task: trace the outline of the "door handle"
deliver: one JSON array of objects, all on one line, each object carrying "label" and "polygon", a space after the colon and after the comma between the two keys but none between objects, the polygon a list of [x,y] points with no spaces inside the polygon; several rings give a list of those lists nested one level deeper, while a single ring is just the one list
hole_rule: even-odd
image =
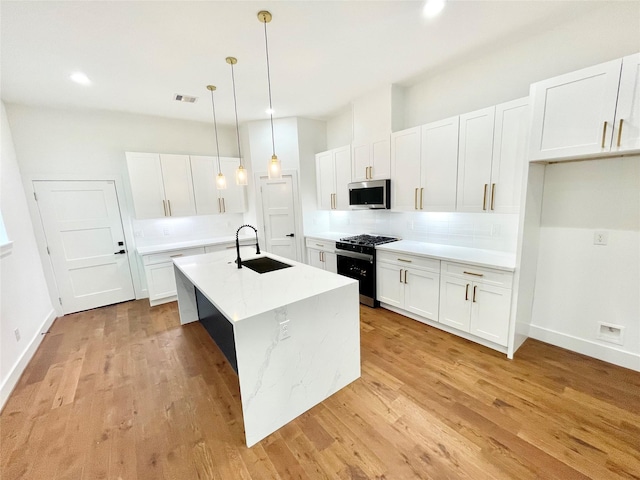
[{"label": "door handle", "polygon": [[226,213],[226,208],[225,201],[224,197],[220,200],[222,200],[222,213]]},{"label": "door handle", "polygon": [[408,270],[404,270],[404,284],[405,284],[409,283],[407,281],[407,274]]},{"label": "door handle", "polygon": [[472,300],[475,304],[476,300],[476,293],[477,285],[474,285],[473,290],[473,300]]},{"label": "door handle", "polygon": [[424,188],[420,188],[420,208],[422,211],[423,207],[423,194]]},{"label": "door handle", "polygon": [[402,283],[402,275],[403,269],[400,269],[399,271],[400,279],[400,283]]},{"label": "door handle", "polygon": [[491,195],[490,208],[493,212],[494,208],[495,194],[496,188],[496,184],[494,183],[493,182],[491,190]]},{"label": "door handle", "polygon": [[418,208],[417,197],[418,199],[418,188],[415,188],[414,191],[414,209],[417,210]]},{"label": "door handle", "polygon": [[289,233],[291,234],[286,234],[287,237],[293,237],[295,236],[294,233]]},{"label": "door handle", "polygon": [[168,210],[169,212],[169,216],[172,216],[172,214],[170,200],[167,200]]},{"label": "door handle", "polygon": [[606,134],[608,122],[606,121],[605,120],[603,126],[602,139],[601,148],[603,149],[605,148]]},{"label": "door handle", "polygon": [[618,134],[617,141],[617,147],[620,147],[621,145],[621,141],[623,125],[623,119],[620,119],[619,124]]},{"label": "door handle", "polygon": [[466,284],[465,297],[465,301],[468,301],[468,294],[469,288],[469,284]]},{"label": "door handle", "polygon": [[487,190],[488,184],[484,184],[483,199],[483,208],[482,206],[483,211],[486,211],[486,204]]},{"label": "door handle", "polygon": [[127,252],[123,249],[119,250],[121,251],[114,252],[114,254],[124,254]]}]

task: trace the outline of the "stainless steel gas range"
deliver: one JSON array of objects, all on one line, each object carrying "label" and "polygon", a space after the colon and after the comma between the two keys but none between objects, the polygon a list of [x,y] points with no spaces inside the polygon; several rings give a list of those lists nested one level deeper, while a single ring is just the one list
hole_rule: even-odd
[{"label": "stainless steel gas range", "polygon": [[397,241],[399,238],[392,237],[368,235],[364,234],[342,238],[336,243],[337,257],[337,272],[342,275],[358,280],[359,284],[360,302],[365,305],[376,308],[379,304],[376,298],[376,285],[375,246],[386,243]]}]

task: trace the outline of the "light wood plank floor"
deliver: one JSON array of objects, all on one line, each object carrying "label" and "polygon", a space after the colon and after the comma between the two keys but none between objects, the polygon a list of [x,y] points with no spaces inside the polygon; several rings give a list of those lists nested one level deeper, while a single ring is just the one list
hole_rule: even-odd
[{"label": "light wood plank floor", "polygon": [[382,309],[361,308],[362,370],[361,378],[250,449],[245,447],[237,377],[199,323],[179,327],[176,303],[150,308],[146,299],[70,315],[57,319],[0,415],[0,477],[4,480],[23,479],[292,479],[407,479],[422,478],[515,479],[640,478],[640,374],[528,339],[512,362],[498,353]]}]

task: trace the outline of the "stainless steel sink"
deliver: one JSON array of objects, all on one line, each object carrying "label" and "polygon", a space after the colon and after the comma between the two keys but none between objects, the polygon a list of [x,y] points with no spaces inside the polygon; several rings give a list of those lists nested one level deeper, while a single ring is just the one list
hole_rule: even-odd
[{"label": "stainless steel sink", "polygon": [[287,268],[293,266],[273,259],[269,257],[260,257],[255,259],[245,260],[241,261],[242,266],[250,269],[260,274],[267,273],[276,270]]}]

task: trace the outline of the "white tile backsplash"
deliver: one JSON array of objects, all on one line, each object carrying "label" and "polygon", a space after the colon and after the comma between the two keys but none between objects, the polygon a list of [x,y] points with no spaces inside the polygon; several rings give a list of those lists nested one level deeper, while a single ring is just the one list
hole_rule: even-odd
[{"label": "white tile backsplash", "polygon": [[397,236],[408,240],[509,252],[515,252],[517,240],[518,214],[457,213],[425,212],[399,212],[364,210],[348,212],[343,211],[329,212],[329,230],[356,234],[367,233]]},{"label": "white tile backsplash", "polygon": [[133,220],[133,228],[136,236],[135,240],[138,247],[192,240],[204,239],[221,236],[234,235],[238,227],[244,223],[242,214],[226,214],[222,215],[204,215],[183,217],[137,220]]}]

